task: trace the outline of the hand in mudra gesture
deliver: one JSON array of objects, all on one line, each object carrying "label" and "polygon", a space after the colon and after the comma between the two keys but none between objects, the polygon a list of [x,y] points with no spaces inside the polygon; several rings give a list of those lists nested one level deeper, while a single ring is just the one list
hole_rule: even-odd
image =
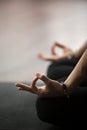
[{"label": "hand in mudra gesture", "polygon": [[[65,95],[64,94],[63,88],[61,83],[58,82],[54,80],[49,79],[48,77],[40,73],[37,73],[35,76],[35,77],[32,82],[31,85],[31,86],[26,85],[21,83],[16,83],[16,87],[17,86],[19,90],[23,90],[28,91],[32,93],[36,94],[41,97],[57,97]],[[36,83],[39,79],[45,83],[45,85],[41,86],[37,86]]]},{"label": "hand in mudra gesture", "polygon": [[[70,55],[73,54],[72,50],[68,47],[64,45],[57,42],[56,42],[52,45],[51,50],[51,56],[47,56],[41,53],[38,54],[38,57],[43,60],[48,61],[56,61],[60,59],[67,58],[69,58]],[[57,52],[56,54],[56,48],[58,48],[62,49],[62,53],[60,56]]]}]

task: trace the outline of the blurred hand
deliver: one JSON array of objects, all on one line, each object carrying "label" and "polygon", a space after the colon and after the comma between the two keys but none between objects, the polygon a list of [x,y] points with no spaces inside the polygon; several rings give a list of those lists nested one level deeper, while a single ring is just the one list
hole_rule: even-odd
[{"label": "blurred hand", "polygon": [[[38,57],[43,60],[48,61],[56,61],[60,59],[70,58],[68,57],[73,53],[71,49],[64,45],[57,42],[56,42],[52,45],[51,50],[51,56],[49,56],[49,57],[41,53],[38,54]],[[61,49],[62,49],[63,52],[60,56],[57,52],[56,54],[56,49],[57,47]]]},{"label": "blurred hand", "polygon": [[[41,97],[55,97],[64,96],[64,92],[63,89],[62,84],[54,80],[49,79],[48,77],[40,73],[37,73],[31,84],[31,86],[26,85],[21,83],[16,83],[16,85],[19,90],[23,90],[28,91],[32,93],[36,94]],[[39,79],[43,81],[45,84],[44,86],[37,86],[36,83]]]}]

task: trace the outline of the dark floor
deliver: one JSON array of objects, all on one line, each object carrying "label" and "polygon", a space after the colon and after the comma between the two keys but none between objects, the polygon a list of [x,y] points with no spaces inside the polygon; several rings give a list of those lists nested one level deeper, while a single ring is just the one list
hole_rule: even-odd
[{"label": "dark floor", "polygon": [[[22,91],[20,91],[16,88],[15,83],[9,82],[11,83],[0,83],[0,130],[31,130],[65,130],[66,128],[63,126],[57,126],[57,127],[51,124],[50,124],[43,122],[38,118],[35,104],[36,102],[37,96],[28,92]],[[70,127],[68,121],[66,125],[67,127],[67,130],[75,129],[81,127],[82,129],[86,127],[81,123],[79,125],[71,126],[70,124]],[[84,124],[86,124],[85,122]],[[67,117],[66,118],[67,120]]]},{"label": "dark floor", "polygon": [[17,130],[17,129],[20,130],[18,129],[25,130],[59,130],[63,128],[59,128],[50,124],[47,124],[39,120],[38,116],[37,115],[35,106],[35,102],[37,98],[37,96],[29,93],[27,92],[21,91],[23,92],[18,91],[16,87],[15,88],[15,83],[0,83],[0,130],[6,129],[7,130],[7,129],[12,130],[16,129]]}]

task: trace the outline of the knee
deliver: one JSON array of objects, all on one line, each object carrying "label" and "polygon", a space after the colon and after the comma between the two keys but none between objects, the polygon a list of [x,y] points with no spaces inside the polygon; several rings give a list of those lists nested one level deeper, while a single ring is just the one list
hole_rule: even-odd
[{"label": "knee", "polygon": [[47,108],[46,106],[45,108],[44,99],[42,98],[38,98],[36,102],[36,109],[38,118],[42,121],[47,122],[48,122],[49,118],[48,120],[49,117],[48,115],[49,115]]},{"label": "knee", "polygon": [[61,121],[62,118],[61,113],[65,110],[61,110],[63,109],[63,103],[64,105],[63,100],[64,99],[60,99],[58,98],[54,100],[54,98],[49,98],[51,99],[47,98],[41,98],[39,97],[36,102],[36,107],[37,115],[41,121],[47,122],[48,123],[52,123],[52,124],[56,122],[58,123],[57,120],[58,122],[60,118]]}]

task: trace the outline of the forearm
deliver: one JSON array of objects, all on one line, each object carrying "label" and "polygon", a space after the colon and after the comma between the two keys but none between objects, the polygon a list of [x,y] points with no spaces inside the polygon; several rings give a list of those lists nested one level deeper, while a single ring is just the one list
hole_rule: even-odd
[{"label": "forearm", "polygon": [[65,81],[64,83],[65,83],[68,88],[68,89],[71,93],[75,88],[79,86],[79,85],[87,76],[87,48],[85,51],[78,62],[74,69]]},{"label": "forearm", "polygon": [[79,49],[74,52],[74,57],[76,58],[80,58],[84,52],[87,48],[87,41],[85,41],[85,42]]}]

